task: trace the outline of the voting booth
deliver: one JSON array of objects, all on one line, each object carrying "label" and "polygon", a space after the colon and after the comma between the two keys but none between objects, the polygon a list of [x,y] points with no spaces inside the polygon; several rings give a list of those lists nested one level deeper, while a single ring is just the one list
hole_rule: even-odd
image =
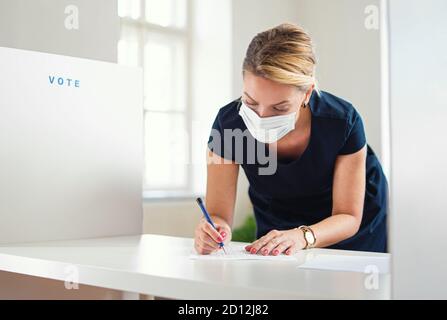
[{"label": "voting booth", "polygon": [[0,244],[138,234],[142,232],[142,174],[143,164],[142,71],[137,68],[131,68],[109,63],[36,52],[0,47]]}]

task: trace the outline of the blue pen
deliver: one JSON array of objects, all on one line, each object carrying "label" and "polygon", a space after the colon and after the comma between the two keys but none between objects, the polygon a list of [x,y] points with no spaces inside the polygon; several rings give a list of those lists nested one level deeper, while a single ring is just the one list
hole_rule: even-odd
[{"label": "blue pen", "polygon": [[[211,224],[213,228],[217,230],[217,229],[212,221],[210,216],[205,207],[201,198],[199,196],[196,200],[199,206],[202,211],[205,218],[208,222],[209,223]],[[224,249],[224,243],[222,242],[219,243],[220,246],[223,250],[226,255],[225,247]]]}]

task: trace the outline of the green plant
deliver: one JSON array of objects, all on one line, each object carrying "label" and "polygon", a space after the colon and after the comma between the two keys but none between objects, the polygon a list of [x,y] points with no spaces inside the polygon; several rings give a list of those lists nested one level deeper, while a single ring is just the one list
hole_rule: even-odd
[{"label": "green plant", "polygon": [[252,242],[257,239],[256,238],[256,222],[254,217],[251,213],[245,220],[243,224],[239,227],[234,229],[232,232],[232,241],[245,242]]}]

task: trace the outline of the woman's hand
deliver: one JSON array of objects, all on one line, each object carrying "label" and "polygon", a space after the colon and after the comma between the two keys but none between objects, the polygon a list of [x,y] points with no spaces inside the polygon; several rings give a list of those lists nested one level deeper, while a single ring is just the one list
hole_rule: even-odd
[{"label": "woman's hand", "polygon": [[282,253],[289,255],[295,254],[298,251],[302,249],[306,246],[306,242],[304,238],[303,232],[298,228],[294,228],[294,229],[282,231],[274,230],[270,231],[269,233],[255,241],[250,245],[246,246],[245,249],[252,254],[273,255],[278,255]]},{"label": "woman's hand", "polygon": [[225,222],[218,219],[213,218],[214,225],[217,226],[215,230],[212,225],[206,221],[206,219],[202,218],[197,226],[195,230],[195,239],[194,246],[197,253],[202,254],[209,254],[216,251],[221,249],[219,243],[224,241],[224,244],[228,244],[231,240],[231,229]]}]

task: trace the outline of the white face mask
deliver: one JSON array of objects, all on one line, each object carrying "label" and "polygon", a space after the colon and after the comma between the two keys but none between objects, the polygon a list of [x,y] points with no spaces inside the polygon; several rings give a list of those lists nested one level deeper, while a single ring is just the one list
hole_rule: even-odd
[{"label": "white face mask", "polygon": [[257,115],[258,114],[248,107],[242,102],[242,104],[239,113],[252,136],[257,140],[263,143],[274,143],[283,137],[295,128],[296,116],[296,112],[285,115],[268,117],[262,118]]}]

